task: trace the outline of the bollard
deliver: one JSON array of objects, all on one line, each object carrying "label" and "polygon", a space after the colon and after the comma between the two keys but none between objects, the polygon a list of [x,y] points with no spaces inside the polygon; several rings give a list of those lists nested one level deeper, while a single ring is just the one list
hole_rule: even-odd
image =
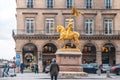
[{"label": "bollard", "polygon": [[110,75],[110,71],[108,69],[106,72],[106,77],[110,77],[108,78],[112,77]]}]

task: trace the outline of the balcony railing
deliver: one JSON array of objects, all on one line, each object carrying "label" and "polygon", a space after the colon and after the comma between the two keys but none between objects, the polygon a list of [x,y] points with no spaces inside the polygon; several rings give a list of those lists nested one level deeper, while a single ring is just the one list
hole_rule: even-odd
[{"label": "balcony railing", "polygon": [[[56,30],[48,31],[48,32],[44,30],[36,30],[32,31],[20,30],[13,30],[13,36],[22,35],[59,35],[59,34]],[[97,36],[102,35],[100,36],[104,35],[102,36],[109,35],[120,35],[120,30],[104,31],[105,30],[96,30],[92,32],[87,31],[89,32],[81,30],[76,30],[76,32],[77,32],[82,36],[88,36],[86,35],[90,36],[94,36],[92,35]]]}]

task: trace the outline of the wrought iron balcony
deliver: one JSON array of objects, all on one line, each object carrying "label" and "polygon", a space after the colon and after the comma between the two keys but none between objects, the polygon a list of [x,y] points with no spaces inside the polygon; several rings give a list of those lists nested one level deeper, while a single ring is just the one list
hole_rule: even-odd
[{"label": "wrought iron balcony", "polygon": [[[19,30],[13,30],[13,36],[15,39],[18,38],[22,37],[22,38],[26,37],[27,38],[32,38],[30,37],[35,38],[39,38],[40,40],[40,38],[44,39],[48,38],[46,39],[58,39],[59,35],[59,33],[55,30],[50,31],[40,30],[33,30],[35,31],[31,30],[33,31]],[[96,30],[92,32],[88,31],[89,32],[81,30],[76,30],[76,32],[80,33],[80,39],[86,39],[90,40],[97,39],[109,39],[107,40],[116,39],[120,39],[120,30],[105,31],[103,30]]]}]

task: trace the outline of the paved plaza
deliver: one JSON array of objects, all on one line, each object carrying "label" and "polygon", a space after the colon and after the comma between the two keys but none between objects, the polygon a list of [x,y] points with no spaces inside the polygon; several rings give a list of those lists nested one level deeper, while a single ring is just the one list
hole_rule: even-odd
[{"label": "paved plaza", "polygon": [[[0,80],[50,80],[50,76],[49,73],[41,73],[37,74],[31,73],[22,73],[24,74],[17,73],[17,76],[15,77],[3,77],[1,78],[0,76]],[[111,78],[107,78],[106,75],[107,74],[101,74],[103,75],[99,76],[96,74],[88,74],[88,77],[82,77],[78,79],[66,79],[62,78],[57,80],[120,80],[120,76],[118,76],[114,74],[110,74],[111,76]]]}]

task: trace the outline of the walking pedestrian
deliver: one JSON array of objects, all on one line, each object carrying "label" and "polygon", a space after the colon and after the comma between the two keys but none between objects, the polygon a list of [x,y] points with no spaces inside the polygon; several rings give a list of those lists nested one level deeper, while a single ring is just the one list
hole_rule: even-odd
[{"label": "walking pedestrian", "polygon": [[22,62],[20,65],[20,71],[23,75],[24,68],[24,64]]},{"label": "walking pedestrian", "polygon": [[106,68],[106,77],[111,78],[112,78],[110,75],[110,71],[111,67],[110,66]]},{"label": "walking pedestrian", "polygon": [[38,74],[39,73],[38,64],[35,64],[34,70],[35,68],[34,72]]},{"label": "walking pedestrian", "polygon": [[7,63],[5,63],[4,66],[2,77],[6,77],[7,75],[6,71],[7,67]]},{"label": "walking pedestrian", "polygon": [[43,61],[43,72],[45,72],[45,69],[47,65],[46,61]]},{"label": "walking pedestrian", "polygon": [[7,78],[9,75],[9,67],[10,69],[9,65],[8,63],[5,71]]},{"label": "walking pedestrian", "polygon": [[33,66],[32,64],[31,69],[33,73],[35,69],[34,70],[34,65]]},{"label": "walking pedestrian", "polygon": [[103,67],[102,64],[98,66],[97,74],[100,76],[101,75],[101,71]]},{"label": "walking pedestrian", "polygon": [[52,62],[50,65],[50,72],[51,80],[57,80],[57,78],[59,71],[59,66],[56,62],[56,59],[54,58],[53,57]]}]

